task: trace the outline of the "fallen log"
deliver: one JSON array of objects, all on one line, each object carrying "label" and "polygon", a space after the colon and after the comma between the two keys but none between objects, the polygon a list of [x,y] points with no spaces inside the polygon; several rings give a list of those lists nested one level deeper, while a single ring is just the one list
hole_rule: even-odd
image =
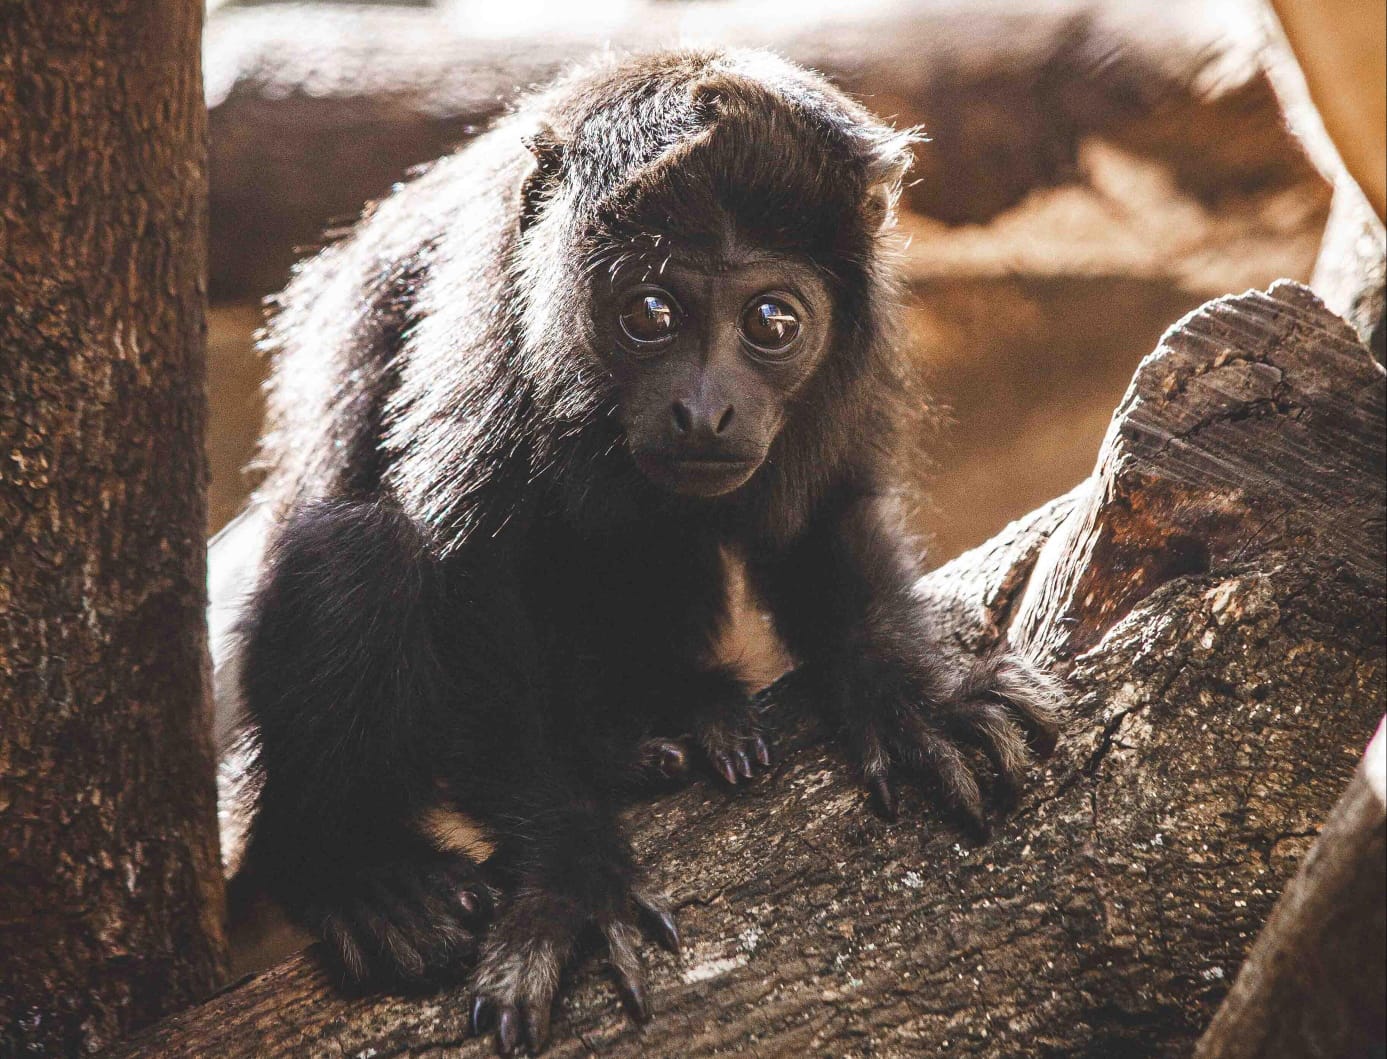
[{"label": "fallen log", "polygon": [[[1384,689],[1384,374],[1348,327],[1301,286],[1287,283],[1209,303],[1172,328],[1138,370],[1089,480],[918,584],[952,647],[977,651],[1009,638],[1063,674],[1075,693],[1066,741],[989,846],[968,847],[922,797],[908,797],[901,825],[873,818],[838,756],[793,706],[793,675],[766,693],[788,726],[775,774],[734,798],[701,784],[627,811],[636,852],[677,903],[687,946],[681,958],[651,954],[655,1020],[643,1029],[626,1020],[602,975],[580,968],[556,1022],[552,1056],[761,1054],[1186,1055],[1213,1015],[1251,943],[1350,775],[1380,716]],[[333,989],[311,949],[162,1024],[118,1055],[226,1057],[337,1054],[485,1055],[488,1048],[467,1038],[464,993],[351,999]]]}]

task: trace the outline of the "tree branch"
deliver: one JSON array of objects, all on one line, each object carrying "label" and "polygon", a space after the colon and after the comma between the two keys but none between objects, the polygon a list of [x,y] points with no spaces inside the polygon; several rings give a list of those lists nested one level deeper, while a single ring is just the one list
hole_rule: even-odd
[{"label": "tree branch", "polygon": [[[902,824],[890,827],[871,816],[842,759],[810,721],[792,721],[774,776],[734,798],[700,784],[669,797],[632,806],[627,814],[638,856],[678,902],[687,944],[682,960],[652,954],[656,1020],[640,1029],[619,1013],[611,986],[589,967],[578,972],[557,1023],[552,1056],[902,1051],[967,1055],[1185,1054],[1215,1011],[1244,953],[1348,777],[1377,718],[1384,686],[1382,537],[1384,377],[1350,329],[1300,286],[1285,284],[1208,304],[1175,327],[1139,369],[1088,482],[922,580],[919,586],[955,647],[981,650],[1008,636],[1066,674],[1076,696],[1066,741],[990,846],[968,848],[920,796],[907,796]],[[421,998],[346,998],[331,987],[309,951],[162,1025],[124,1054],[276,1057],[324,1052],[483,1056],[487,1048],[467,1042],[462,991]],[[771,691],[790,716],[793,677]]]}]

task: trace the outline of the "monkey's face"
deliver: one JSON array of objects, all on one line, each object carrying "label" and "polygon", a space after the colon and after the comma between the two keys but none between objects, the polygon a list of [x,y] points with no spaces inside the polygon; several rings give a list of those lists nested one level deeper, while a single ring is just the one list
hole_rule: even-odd
[{"label": "monkey's face", "polygon": [[827,285],[811,268],[778,256],[759,254],[705,268],[671,264],[633,284],[615,284],[598,296],[595,314],[599,341],[618,387],[620,415],[634,462],[655,483],[682,495],[712,497],[730,493],[745,484],[761,466],[786,416],[790,401],[825,356],[831,331],[832,303]]}]

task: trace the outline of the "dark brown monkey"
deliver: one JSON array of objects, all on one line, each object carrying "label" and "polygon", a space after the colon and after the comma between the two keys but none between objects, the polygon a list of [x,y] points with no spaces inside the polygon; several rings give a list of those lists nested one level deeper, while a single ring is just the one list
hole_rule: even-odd
[{"label": "dark brown monkey", "polygon": [[[247,869],[313,931],[353,982],[400,987],[471,975],[477,1024],[494,1024],[501,1052],[542,1047],[561,970],[585,933],[599,938],[636,1013],[647,1011],[636,944],[639,924],[677,945],[672,917],[644,887],[613,813],[618,791],[652,764],[676,772],[688,752],[733,785],[770,763],[767,733],[739,675],[713,661],[711,647],[727,605],[721,555],[736,553],[800,665],[798,681],[837,721],[880,811],[895,816],[894,776],[927,777],[956,816],[981,835],[987,818],[971,751],[981,751],[1002,790],[1020,784],[1029,749],[1048,754],[1056,739],[1054,684],[1007,653],[956,671],[940,661],[914,593],[918,553],[893,516],[902,477],[895,465],[914,400],[901,354],[889,221],[914,138],[885,126],[819,78],[764,53],[677,52],[606,61],[565,78],[460,153],[439,162],[368,213],[349,235],[304,265],[282,297],[269,342],[275,356],[262,502],[276,519],[261,579],[243,625],[242,692],[253,725],[262,787]],[[488,828],[497,850],[485,867],[440,846],[424,822],[440,804],[461,808]]]}]

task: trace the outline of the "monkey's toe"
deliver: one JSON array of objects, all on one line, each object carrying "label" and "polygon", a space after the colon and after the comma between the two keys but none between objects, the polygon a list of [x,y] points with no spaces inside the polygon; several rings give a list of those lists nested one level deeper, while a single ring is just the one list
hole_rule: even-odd
[{"label": "monkey's toe", "polygon": [[697,726],[696,738],[712,771],[730,786],[738,786],[742,781],[753,779],[759,770],[768,770],[772,764],[771,750],[765,733],[761,728],[755,707],[748,701],[717,710]]}]

